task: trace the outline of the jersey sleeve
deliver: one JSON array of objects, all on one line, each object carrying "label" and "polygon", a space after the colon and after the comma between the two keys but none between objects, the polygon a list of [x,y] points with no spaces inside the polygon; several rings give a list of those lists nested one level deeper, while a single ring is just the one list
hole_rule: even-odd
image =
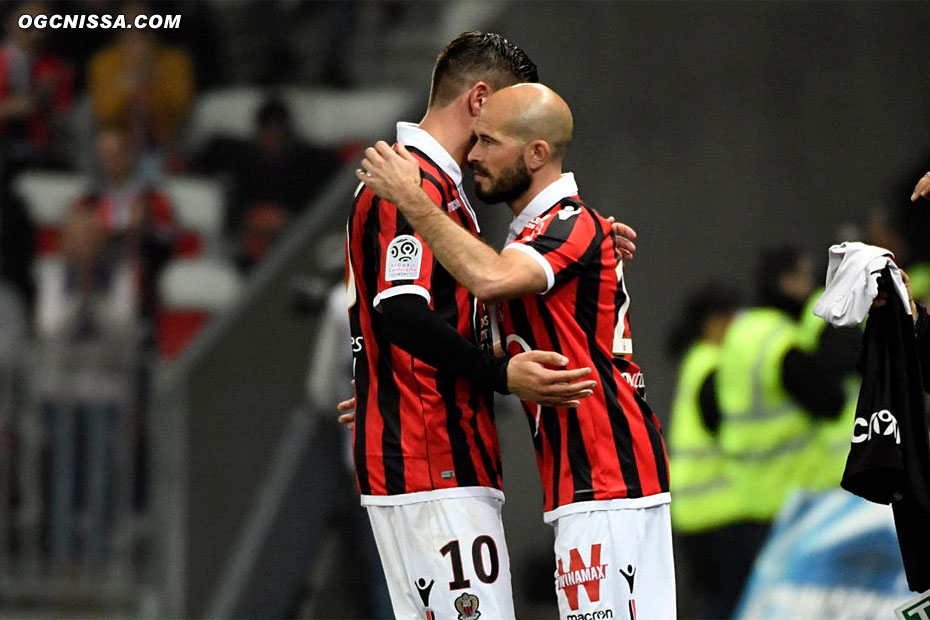
[{"label": "jersey sleeve", "polygon": [[[378,237],[381,268],[378,275],[377,292],[372,305],[377,308],[382,300],[398,295],[407,294],[420,295],[431,305],[431,280],[435,262],[434,255],[421,237],[417,234],[394,204],[383,200],[379,204],[381,227]],[[439,189],[429,182],[424,182],[422,186],[424,190],[437,205],[442,204],[442,195]]]},{"label": "jersey sleeve", "polygon": [[504,248],[524,252],[536,260],[544,269],[547,279],[547,289],[540,294],[547,293],[554,286],[572,278],[579,274],[593,245],[599,245],[603,238],[603,234],[595,217],[588,209],[572,205],[567,205],[559,210],[548,214],[532,233],[519,237]]}]

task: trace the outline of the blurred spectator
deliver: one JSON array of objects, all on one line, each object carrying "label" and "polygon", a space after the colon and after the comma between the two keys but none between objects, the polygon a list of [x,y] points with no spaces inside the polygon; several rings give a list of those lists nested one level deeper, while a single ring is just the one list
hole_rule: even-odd
[{"label": "blurred spectator", "polygon": [[[741,522],[733,527],[736,533],[729,547],[730,574],[738,577],[723,581],[727,592],[717,594],[735,599],[776,514],[790,493],[817,477],[817,487],[825,484],[816,473],[829,468],[819,430],[824,421],[837,420],[848,400],[842,385],[855,362],[855,355],[832,348],[810,352],[805,345],[798,321],[814,289],[812,260],[795,248],[783,248],[764,253],[756,276],[760,306],[740,313],[733,321],[721,346],[718,367],[714,374],[714,400],[705,392],[700,406],[705,412],[717,407],[720,415],[719,441],[727,457],[727,470],[740,500]],[[838,330],[830,336],[845,334]]]},{"label": "blurred spectator", "polygon": [[103,176],[97,190],[74,199],[61,235],[63,269],[50,271],[40,285],[36,322],[43,339],[39,344],[36,375],[48,381],[40,401],[48,463],[48,496],[43,500],[48,526],[48,550],[54,562],[69,562],[80,549],[93,564],[106,561],[115,547],[113,524],[126,517],[131,501],[136,508],[144,506],[146,486],[145,402],[148,376],[145,352],[152,345],[151,328],[157,309],[155,278],[172,253],[176,234],[169,200],[133,172],[136,160],[131,142],[121,129],[105,128],[96,135],[96,156]]},{"label": "blurred spectator", "polygon": [[6,35],[0,48],[0,144],[6,156],[6,165],[14,167],[25,165],[58,166],[63,163],[60,154],[59,133],[73,99],[73,71],[67,63],[46,49],[44,31],[34,28],[19,28],[18,20],[21,15],[49,14],[49,7],[43,3],[32,2],[23,4],[6,16]]},{"label": "blurred spectator", "polygon": [[222,173],[229,176],[232,184],[226,231],[237,241],[237,263],[246,271],[261,258],[293,217],[302,211],[308,204],[329,182],[341,165],[337,152],[303,142],[295,136],[289,111],[280,101],[272,99],[264,103],[257,111],[255,136],[249,143],[226,137],[214,137],[195,161],[194,168],[204,174]]},{"label": "blurred spectator", "polygon": [[676,541],[680,584],[685,585],[679,605],[682,618],[728,618],[739,589],[724,587],[720,584],[733,583],[730,546],[740,530],[729,527],[742,520],[741,502],[727,469],[726,457],[719,441],[720,414],[713,396],[713,373],[719,364],[720,347],[737,310],[738,292],[717,282],[705,286],[689,298],[679,324],[672,332],[669,347],[673,355],[682,357],[668,431],[671,491],[675,498],[671,511]]},{"label": "blurred spectator", "polygon": [[[120,29],[117,41],[94,56],[90,62],[88,82],[96,119],[100,125],[115,126],[127,131],[133,147],[138,150],[146,175],[156,175],[163,169],[176,170],[182,167],[175,150],[180,125],[189,112],[194,97],[194,77],[192,63],[187,53],[161,44],[154,29]],[[151,14],[146,5],[131,2],[123,12],[129,24],[140,14]]]},{"label": "blurred spectator", "polygon": [[122,131],[110,128],[99,131],[96,148],[103,178],[100,190],[76,199],[63,232],[62,245],[68,267],[60,293],[40,308],[40,324],[46,334],[52,334],[69,325],[78,331],[74,335],[117,327],[130,328],[140,318],[151,320],[157,309],[155,281],[159,270],[170,257],[176,237],[170,201],[133,173],[134,155],[130,142]]}]

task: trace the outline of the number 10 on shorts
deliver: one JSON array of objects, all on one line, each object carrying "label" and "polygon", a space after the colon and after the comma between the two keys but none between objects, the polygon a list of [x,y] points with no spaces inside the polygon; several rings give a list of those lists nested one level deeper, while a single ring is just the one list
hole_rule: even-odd
[{"label": "number 10 on shorts", "polygon": [[[476,537],[471,546],[471,562],[474,574],[480,582],[487,584],[493,584],[499,576],[499,557],[496,543],[492,537],[485,535]],[[444,556],[448,556],[450,560],[453,580],[449,582],[449,590],[457,590],[471,587],[471,580],[464,577],[464,570],[461,545],[459,540],[452,540],[438,550]]]}]

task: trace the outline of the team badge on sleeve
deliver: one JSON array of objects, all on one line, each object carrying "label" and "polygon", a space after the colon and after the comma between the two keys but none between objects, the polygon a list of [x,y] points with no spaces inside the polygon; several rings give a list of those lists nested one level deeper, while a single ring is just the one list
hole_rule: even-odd
[{"label": "team badge on sleeve", "polygon": [[482,614],[478,611],[479,601],[478,596],[465,592],[454,601],[454,605],[459,614],[457,620],[477,620]]},{"label": "team badge on sleeve", "polygon": [[385,281],[410,280],[416,280],[420,274],[422,254],[422,245],[419,239],[411,235],[400,235],[392,240],[387,249],[387,255],[385,271]]}]

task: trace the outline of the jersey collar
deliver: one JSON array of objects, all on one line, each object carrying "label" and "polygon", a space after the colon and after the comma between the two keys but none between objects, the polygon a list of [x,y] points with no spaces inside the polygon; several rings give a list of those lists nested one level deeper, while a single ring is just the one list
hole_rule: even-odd
[{"label": "jersey collar", "polygon": [[397,122],[397,141],[402,143],[406,146],[412,146],[421,151],[448,174],[457,187],[462,184],[462,171],[459,165],[445,149],[427,132],[414,123],[406,122]]},{"label": "jersey collar", "polygon": [[542,214],[564,198],[570,197],[578,194],[578,189],[572,172],[562,174],[560,178],[549,185],[536,195],[513,221],[510,226],[507,243],[516,238],[532,219]]}]

